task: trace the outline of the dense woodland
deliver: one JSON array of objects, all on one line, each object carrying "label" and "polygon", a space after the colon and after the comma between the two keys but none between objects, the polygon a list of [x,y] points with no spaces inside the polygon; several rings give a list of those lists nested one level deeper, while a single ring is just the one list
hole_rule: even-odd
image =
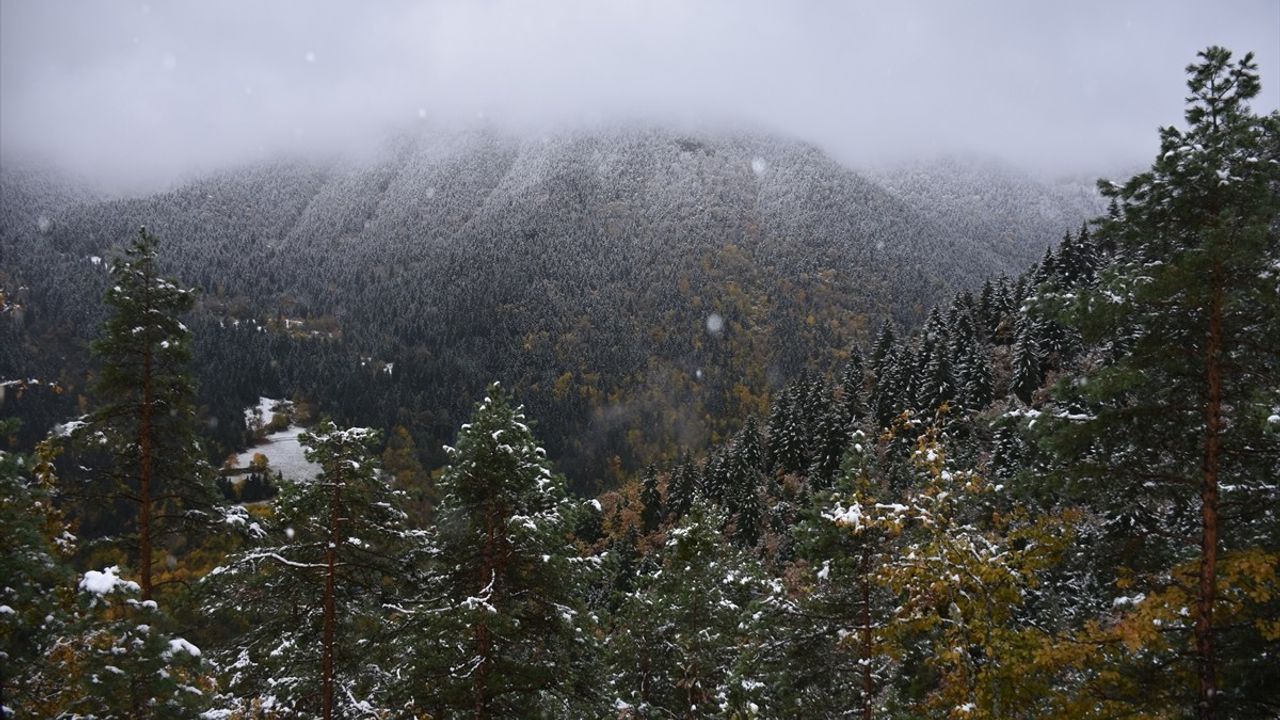
[{"label": "dense woodland", "polygon": [[[723,441],[748,415],[765,413],[770,395],[806,369],[837,372],[851,344],[868,342],[882,318],[913,328],[935,302],[1002,272],[1017,274],[1063,233],[1105,207],[1081,186],[1047,184],[997,167],[972,176],[952,171],[904,170],[873,177],[844,169],[812,147],[762,136],[684,136],[669,131],[622,129],[525,140],[482,131],[407,136],[383,157],[362,163],[280,163],[223,173],[154,196],[100,201],[40,173],[0,172],[0,286],[21,317],[0,330],[0,377],[57,381],[64,395],[27,393],[14,413],[30,419],[21,432],[28,448],[54,424],[87,411],[94,368],[87,348],[104,323],[109,262],[144,225],[160,239],[163,271],[200,292],[187,322],[193,330],[199,406],[210,460],[216,463],[247,441],[242,410],[262,396],[285,397],[345,424],[409,431],[424,463],[435,468],[474,399],[495,379],[517,389],[553,460],[579,493],[608,489],[652,462],[672,462],[682,449]],[[975,215],[1000,220],[975,228]]]},{"label": "dense woodland", "polygon": [[[186,283],[168,279],[170,269],[199,267],[179,225],[149,225],[113,260],[87,261],[89,220],[41,229],[43,256],[34,238],[7,236],[6,280],[31,276],[34,257],[50,258],[47,274],[94,279],[62,292],[28,286],[0,296],[4,351],[6,413],[14,449],[1,454],[0,704],[15,718],[397,718],[1276,718],[1280,708],[1280,273],[1280,114],[1257,116],[1248,106],[1261,87],[1252,58],[1212,47],[1189,67],[1185,125],[1162,129],[1155,163],[1122,183],[1099,184],[1111,207],[1092,222],[1061,228],[1062,240],[1025,268],[964,291],[963,279],[917,262],[917,288],[834,255],[817,275],[789,275],[781,245],[712,245],[694,273],[665,280],[585,277],[567,307],[598,300],[626,321],[624,281],[658,294],[674,317],[693,317],[705,344],[683,374],[644,361],[687,335],[653,335],[632,373],[659,373],[646,383],[609,386],[583,369],[545,375],[539,388],[508,380],[473,394],[441,452],[418,447],[454,415],[401,400],[377,412],[414,372],[433,373],[432,393],[464,387],[519,332],[522,314],[547,312],[548,300],[501,272],[484,288],[507,299],[467,335],[436,334],[417,359],[367,344],[423,330],[395,327],[401,302],[422,302],[412,321],[466,311],[475,289],[461,283],[452,294],[393,279],[430,263],[451,271],[503,251],[500,243],[386,261],[385,283],[366,276],[369,297],[395,289],[380,306],[341,302],[323,290],[354,287],[322,272],[296,288],[270,270]],[[309,422],[303,441],[322,472],[314,482],[285,482],[264,502],[230,503],[216,487],[217,466],[245,432],[213,421],[288,388]],[[614,377],[643,346],[599,328],[567,326],[524,341],[531,369],[598,363]],[[673,394],[615,420],[619,439],[601,441],[589,418],[533,420],[521,405],[598,417],[606,387],[616,393],[668,388]],[[274,284],[305,308],[259,318],[223,298],[258,298],[249,289],[208,293],[209,282]],[[96,324],[91,357],[53,362],[90,320]],[[680,388],[700,371],[718,386],[681,411]],[[736,263],[759,269],[756,288],[715,281]],[[935,236],[895,238],[907,260],[926,258]],[[196,227],[223,221],[179,207],[170,222]],[[101,308],[62,306],[88,287],[101,287]],[[583,241],[619,252],[627,225]],[[703,294],[685,286],[722,292],[714,333]],[[42,315],[83,318],[59,339]],[[339,366],[354,354],[368,366],[361,383]],[[938,302],[912,312],[889,290]],[[546,424],[564,439],[554,453],[538,441]],[[865,329],[872,297],[885,304],[878,327]],[[790,236],[836,252],[798,224]],[[594,436],[575,446],[571,428]]]}]

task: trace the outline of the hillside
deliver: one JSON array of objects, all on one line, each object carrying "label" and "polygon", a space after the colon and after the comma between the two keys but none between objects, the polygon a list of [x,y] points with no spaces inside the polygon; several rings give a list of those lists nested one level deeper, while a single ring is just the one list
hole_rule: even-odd
[{"label": "hillside", "polygon": [[[807,145],[759,136],[688,136],[653,129],[521,139],[489,132],[439,133],[400,138],[379,156],[356,162],[280,162],[220,174],[144,198],[51,204],[45,222],[32,223],[29,200],[6,202],[1,231],[8,287],[25,286],[23,303],[38,310],[23,326],[25,352],[7,353],[0,374],[15,377],[56,368],[98,332],[106,275],[89,258],[108,257],[143,224],[162,239],[161,259],[176,276],[202,290],[200,356],[211,414],[233,425],[236,407],[270,391],[295,396],[341,418],[377,425],[413,424],[426,448],[448,439],[468,399],[494,377],[519,387],[554,456],[576,481],[598,481],[612,455],[625,467],[713,440],[747,414],[763,412],[769,390],[806,367],[835,368],[852,341],[864,341],[882,317],[914,326],[928,307],[995,274],[1016,271],[1068,228],[1097,211],[1093,196],[1070,197],[1013,172],[965,177],[968,185],[994,188],[988,197],[949,193],[956,183],[932,185],[917,167],[909,176],[861,176]],[[9,198],[49,194],[27,177],[5,181]],[[236,320],[270,329],[267,338],[245,337]],[[223,428],[225,445],[239,444],[234,433]],[[75,386],[81,369],[62,380]]]}]

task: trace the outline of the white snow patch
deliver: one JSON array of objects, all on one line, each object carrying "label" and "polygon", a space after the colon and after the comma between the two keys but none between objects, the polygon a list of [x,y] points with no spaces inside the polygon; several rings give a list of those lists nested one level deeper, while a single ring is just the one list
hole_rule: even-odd
[{"label": "white snow patch", "polygon": [[298,439],[303,429],[292,427],[269,435],[259,444],[238,455],[235,461],[237,467],[247,467],[252,461],[254,454],[261,453],[267,457],[269,470],[281,472],[285,479],[297,482],[309,482],[318,478],[322,467],[305,459],[305,450]]},{"label": "white snow patch", "polygon": [[171,656],[180,652],[184,652],[194,657],[201,657],[201,651],[197,646],[182,638],[175,638],[169,641],[168,655]]},{"label": "white snow patch", "polygon": [[140,586],[135,582],[121,579],[118,575],[119,566],[110,566],[101,572],[92,570],[86,572],[79,584],[80,589],[99,595],[105,595],[118,590],[125,592],[140,592]]}]

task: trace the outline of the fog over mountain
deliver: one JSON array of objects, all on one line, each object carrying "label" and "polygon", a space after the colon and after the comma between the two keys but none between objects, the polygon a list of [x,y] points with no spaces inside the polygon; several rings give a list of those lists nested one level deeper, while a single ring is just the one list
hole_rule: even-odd
[{"label": "fog over mountain", "polygon": [[[328,154],[369,149],[416,123],[494,127],[529,135],[626,123],[691,130],[746,129],[811,142],[849,166],[962,152],[993,157],[1042,173],[1100,175],[1130,169],[1154,151],[1154,128],[1178,115],[1185,59],[1210,42],[1256,50],[1264,76],[1280,64],[1280,5],[1267,0],[1038,4],[1008,2],[871,4],[728,2],[407,2],[153,3],[114,1],[80,5],[14,0],[0,6],[0,145],[6,159],[34,155],[117,189],[146,189],[287,153]],[[1278,94],[1268,86],[1255,104],[1261,112],[1276,107]]]}]

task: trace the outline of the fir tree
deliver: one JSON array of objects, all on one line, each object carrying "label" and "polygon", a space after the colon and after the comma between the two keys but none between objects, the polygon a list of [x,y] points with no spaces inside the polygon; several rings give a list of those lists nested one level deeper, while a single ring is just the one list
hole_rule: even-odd
[{"label": "fir tree", "polygon": [[1041,362],[1039,349],[1031,329],[1031,322],[1025,316],[1021,316],[1017,327],[1013,353],[1013,365],[1010,383],[1010,392],[1024,403],[1030,405],[1034,393],[1039,389],[1041,382]]},{"label": "fir tree", "polygon": [[967,350],[960,368],[960,377],[961,385],[959,394],[965,407],[973,411],[981,411],[993,400],[993,378],[987,354],[975,344]]},{"label": "fir tree", "polygon": [[807,465],[807,437],[805,431],[806,396],[810,394],[805,387],[806,381],[801,381],[787,387],[778,397],[771,409],[768,427],[767,441],[769,465],[774,471],[781,471],[785,473],[803,471]]},{"label": "fir tree", "polygon": [[696,499],[696,472],[693,468],[692,461],[687,451],[682,456],[681,460],[671,472],[668,489],[667,506],[671,516],[671,521],[678,522],[690,508]]},{"label": "fir tree", "polygon": [[663,506],[661,493],[658,483],[658,475],[656,467],[650,465],[645,470],[642,476],[641,496],[643,529],[646,534],[654,532],[660,524],[662,519],[665,515],[665,510]]},{"label": "fir tree", "polygon": [[810,487],[822,489],[829,488],[840,468],[841,461],[848,446],[849,432],[849,425],[845,418],[843,410],[837,406],[831,406],[821,413],[818,424],[813,435],[814,450],[813,458],[807,473]]},{"label": "fir tree", "polygon": [[753,414],[747,418],[742,429],[736,434],[733,443],[734,451],[744,467],[760,471],[764,470],[764,451],[760,434],[758,422]]},{"label": "fir tree", "polygon": [[955,398],[955,390],[951,366],[948,357],[948,349],[944,346],[937,346],[933,350],[924,371],[915,406],[930,413],[944,404],[949,403]]},{"label": "fir tree", "polygon": [[897,344],[897,340],[894,332],[892,323],[887,319],[883,321],[873,346],[871,357],[871,367],[877,383],[883,378],[885,365]]},{"label": "fir tree", "polygon": [[864,394],[865,384],[864,369],[861,355],[856,348],[851,350],[849,359],[841,375],[840,381],[841,395],[841,403],[845,425],[850,425],[859,421],[866,415],[867,409]]}]

